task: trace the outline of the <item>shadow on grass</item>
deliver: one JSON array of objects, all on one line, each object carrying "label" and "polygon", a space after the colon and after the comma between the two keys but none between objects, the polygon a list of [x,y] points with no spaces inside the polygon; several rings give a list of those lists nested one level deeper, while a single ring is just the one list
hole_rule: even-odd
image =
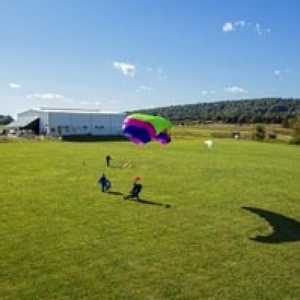
[{"label": "shadow on grass", "polygon": [[[129,201],[134,201],[140,204],[145,204],[150,205],[161,206],[167,208],[171,208],[171,205],[167,204],[159,203],[154,201],[142,199],[136,200],[137,199],[128,198],[124,199],[123,197],[124,200]],[[105,193],[112,195],[120,196],[124,197],[125,195],[123,193],[115,191],[108,191]]]},{"label": "shadow on grass", "polygon": [[171,208],[171,205],[167,204],[160,203],[153,201],[142,199],[136,200],[138,199],[127,198],[125,199],[124,197],[124,200],[129,201],[134,201],[140,204],[147,205],[161,206],[167,208]]},{"label": "shadow on grass", "polygon": [[258,215],[263,218],[269,223],[273,230],[271,234],[267,236],[263,236],[259,235],[251,239],[258,242],[267,243],[274,243],[295,242],[300,241],[300,222],[296,220],[280,214],[270,211],[252,207],[241,207],[245,210],[249,211]]},{"label": "shadow on grass", "polygon": [[124,196],[123,195],[123,193],[115,191],[108,191],[107,194],[116,195]]},{"label": "shadow on grass", "polygon": [[171,208],[171,205],[167,204],[159,203],[154,201],[142,199],[137,200],[138,203],[143,204],[154,205],[158,206],[162,206],[166,208]]},{"label": "shadow on grass", "polygon": [[128,142],[128,139],[122,135],[100,135],[82,134],[83,135],[77,134],[79,135],[66,135],[62,136],[62,140],[66,142]]}]

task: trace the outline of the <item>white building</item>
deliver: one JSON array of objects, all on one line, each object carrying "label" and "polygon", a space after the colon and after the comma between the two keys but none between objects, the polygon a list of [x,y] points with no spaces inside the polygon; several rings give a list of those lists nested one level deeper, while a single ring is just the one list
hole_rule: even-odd
[{"label": "white building", "polygon": [[70,109],[48,108],[40,108],[38,109],[31,109],[18,114],[18,118],[7,127],[11,128],[24,129],[30,129],[39,134],[44,134],[54,136],[88,135],[99,136],[122,135],[122,123],[126,117],[126,113],[108,112],[104,112],[99,110],[87,109]]}]

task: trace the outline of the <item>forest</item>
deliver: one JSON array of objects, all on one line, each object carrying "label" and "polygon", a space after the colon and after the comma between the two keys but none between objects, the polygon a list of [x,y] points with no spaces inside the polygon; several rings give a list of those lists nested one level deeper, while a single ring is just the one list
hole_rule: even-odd
[{"label": "forest", "polygon": [[256,99],[229,100],[213,102],[189,104],[136,110],[135,113],[144,113],[158,115],[165,117],[176,123],[184,123],[189,122],[202,124],[209,123],[245,124],[253,124],[257,123],[270,124],[281,124],[285,127],[290,127],[295,117],[300,114],[300,99],[288,98],[258,98]]}]

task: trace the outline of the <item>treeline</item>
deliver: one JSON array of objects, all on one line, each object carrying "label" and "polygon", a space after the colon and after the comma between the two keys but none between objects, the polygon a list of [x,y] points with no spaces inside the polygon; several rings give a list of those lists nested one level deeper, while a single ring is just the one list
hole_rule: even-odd
[{"label": "treeline", "polygon": [[260,123],[269,124],[271,123],[284,125],[285,127],[289,127],[297,115],[300,115],[300,99],[288,98],[262,98],[260,99],[230,100],[214,102],[179,105],[147,109],[142,109],[134,112],[137,112],[163,116],[175,123],[189,122],[198,123],[207,123],[212,122],[216,123],[241,124]]},{"label": "treeline", "polygon": [[13,120],[13,118],[11,116],[7,115],[0,115],[0,125],[6,125],[12,122]]}]

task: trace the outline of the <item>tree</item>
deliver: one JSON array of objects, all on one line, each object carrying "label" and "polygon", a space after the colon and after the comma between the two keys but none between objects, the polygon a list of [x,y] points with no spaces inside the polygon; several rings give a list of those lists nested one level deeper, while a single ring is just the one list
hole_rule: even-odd
[{"label": "tree", "polygon": [[4,116],[6,115],[0,115],[0,125],[6,125],[12,122],[13,120],[14,119],[10,116],[8,115]]},{"label": "tree", "polygon": [[253,137],[256,140],[261,141],[265,139],[266,133],[265,127],[263,125],[259,124],[260,125],[256,125],[255,130]]},{"label": "tree", "polygon": [[300,115],[298,115],[295,119],[294,123],[293,124],[293,134],[292,138],[291,143],[298,145],[300,144]]}]

